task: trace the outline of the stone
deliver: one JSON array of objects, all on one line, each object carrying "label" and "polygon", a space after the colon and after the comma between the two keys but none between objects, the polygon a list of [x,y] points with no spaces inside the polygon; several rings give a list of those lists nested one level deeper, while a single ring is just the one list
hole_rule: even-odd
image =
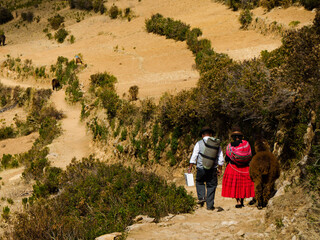
[{"label": "stone", "polygon": [[239,231],[235,234],[240,237],[244,237],[245,235],[244,231],[242,230]]},{"label": "stone", "polygon": [[122,234],[119,232],[113,232],[115,233],[107,234],[103,235],[96,238],[94,239],[97,240],[115,240],[121,236]]},{"label": "stone", "polygon": [[151,223],[155,222],[155,219],[144,215],[139,215],[135,217],[134,222],[139,223]]}]

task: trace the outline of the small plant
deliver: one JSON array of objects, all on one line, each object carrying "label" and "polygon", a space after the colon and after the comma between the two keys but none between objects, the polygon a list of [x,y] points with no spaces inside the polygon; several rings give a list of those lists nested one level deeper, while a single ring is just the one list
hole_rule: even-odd
[{"label": "small plant", "polygon": [[48,19],[49,24],[51,25],[52,29],[57,30],[61,25],[64,21],[64,17],[58,14]]},{"label": "small plant", "polygon": [[31,23],[33,20],[34,16],[33,12],[27,11],[29,12],[23,12],[21,13],[21,17],[23,21],[28,21],[26,22]]},{"label": "small plant", "polygon": [[121,136],[120,140],[123,141],[127,139],[127,130],[126,127],[123,131],[122,129]]},{"label": "small plant", "polygon": [[115,5],[114,5],[110,8],[109,13],[109,15],[111,19],[116,19],[118,16],[120,12],[119,8]]},{"label": "small plant", "polygon": [[291,21],[289,24],[290,27],[297,27],[300,23],[300,21]]},{"label": "small plant", "polygon": [[47,33],[46,36],[47,36],[49,40],[53,39],[53,37],[51,33]]},{"label": "small plant", "polygon": [[10,208],[7,206],[6,206],[3,208],[2,217],[5,221],[9,220],[10,214]]},{"label": "small plant", "polygon": [[283,222],[281,218],[277,218],[275,221],[276,228],[279,229],[283,227],[284,227],[284,226]]},{"label": "small plant", "polygon": [[69,40],[72,45],[75,41],[75,39],[74,35],[71,35]]},{"label": "small plant", "polygon": [[132,101],[136,101],[138,98],[139,87],[136,85],[132,86],[129,88],[129,100]]},{"label": "small plant", "polygon": [[63,43],[65,39],[68,35],[69,34],[68,31],[67,31],[63,28],[61,29],[60,29],[55,33],[54,37],[59,43]]},{"label": "small plant", "polygon": [[94,12],[97,12],[95,13],[100,12],[102,15],[106,10],[106,9],[103,3],[103,0],[94,0],[93,3],[93,8]]},{"label": "small plant", "polygon": [[246,10],[241,11],[239,18],[239,22],[241,23],[241,29],[246,29],[244,30],[248,29],[249,26],[252,21],[253,17],[252,19],[252,14],[249,9],[244,9]]},{"label": "small plant", "polygon": [[7,202],[11,205],[15,204],[14,203],[14,202],[11,198],[7,198]]}]

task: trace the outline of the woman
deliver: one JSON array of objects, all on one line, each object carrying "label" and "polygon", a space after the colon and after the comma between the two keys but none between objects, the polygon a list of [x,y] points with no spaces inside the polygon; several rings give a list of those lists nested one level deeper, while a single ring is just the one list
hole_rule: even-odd
[{"label": "woman", "polygon": [[241,208],[244,206],[243,202],[244,198],[254,197],[254,184],[250,178],[249,171],[249,163],[252,156],[251,152],[251,148],[248,142],[243,139],[243,135],[239,127],[234,127],[231,134],[232,142],[227,146],[225,159],[228,164],[225,171],[223,178],[222,185],[222,196],[225,197],[236,198],[237,202],[235,206],[237,208]]}]

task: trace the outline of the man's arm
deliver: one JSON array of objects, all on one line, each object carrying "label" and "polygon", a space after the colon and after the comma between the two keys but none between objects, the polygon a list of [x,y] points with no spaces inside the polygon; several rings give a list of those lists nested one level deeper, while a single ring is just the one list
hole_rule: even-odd
[{"label": "man's arm", "polygon": [[190,163],[188,169],[188,173],[191,173],[193,166],[194,165],[196,165],[198,156],[199,154],[199,146],[198,141],[194,147],[192,155],[190,159]]}]

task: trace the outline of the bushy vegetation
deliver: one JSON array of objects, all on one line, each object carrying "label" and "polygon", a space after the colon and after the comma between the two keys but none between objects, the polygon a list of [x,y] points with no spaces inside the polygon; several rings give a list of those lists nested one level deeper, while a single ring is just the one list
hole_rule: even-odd
[{"label": "bushy vegetation", "polygon": [[59,29],[59,28],[64,21],[64,17],[58,14],[48,19],[48,23],[49,22],[51,27],[53,27],[51,28],[55,30]]},{"label": "bushy vegetation", "polygon": [[59,43],[63,43],[65,39],[69,34],[68,31],[63,28],[59,29],[55,34],[54,37],[57,41]]},{"label": "bushy vegetation", "polygon": [[85,10],[89,10],[89,11],[93,9],[93,1],[91,0],[69,0],[69,4],[71,9],[76,8],[76,9]]},{"label": "bushy vegetation", "polygon": [[249,26],[252,21],[252,14],[249,9],[244,9],[246,10],[241,11],[239,18],[239,22],[241,23],[241,28],[244,29],[248,29]]},{"label": "bushy vegetation", "polygon": [[[156,218],[156,220],[170,213],[182,213],[192,211],[195,204],[194,198],[187,194],[186,190],[182,187],[177,187],[173,184],[169,185],[162,179],[153,174],[142,173],[130,168],[126,168],[120,165],[108,165],[92,158],[88,158],[81,161],[73,161],[64,172],[54,169],[47,175],[46,179],[47,183],[39,183],[34,188],[38,197],[46,196],[46,194],[52,186],[53,191],[58,191],[57,188],[62,190],[57,196],[42,200],[35,201],[32,205],[28,207],[25,213],[18,214],[17,221],[14,222],[14,228],[12,237],[15,239],[84,239],[95,239],[95,237],[108,233],[115,232],[123,232],[127,226],[133,223],[133,220],[137,215],[142,214]],[[50,185],[58,182],[59,184]]]},{"label": "bushy vegetation", "polygon": [[319,0],[244,0],[218,0],[216,1],[221,2],[225,4],[231,8],[232,10],[236,11],[239,9],[251,9],[258,6],[262,6],[270,10],[278,6],[288,7],[292,5],[297,2],[298,2],[307,9],[311,10],[315,8],[319,8],[320,4]]},{"label": "bushy vegetation", "polygon": [[34,16],[33,12],[29,11],[27,12],[23,12],[21,13],[21,17],[23,21],[26,21],[30,23],[34,20]]},{"label": "bushy vegetation", "polygon": [[167,38],[171,38],[177,40],[182,41],[186,40],[187,36],[187,34],[190,30],[190,26],[181,22],[182,21],[175,21],[171,18],[165,18],[160,14],[154,14],[156,15],[152,15],[151,19],[147,19],[145,22],[147,31],[150,32],[157,34],[166,36]]},{"label": "bushy vegetation", "polygon": [[30,88],[24,90],[18,87],[13,89],[0,85],[0,98],[4,100],[4,96],[11,100],[6,103],[9,104],[13,102],[18,103],[20,107],[24,107],[28,113],[26,123],[17,119],[15,123],[16,125],[15,129],[13,126],[1,128],[0,133],[1,137],[4,138],[20,136],[26,135],[36,131],[39,131],[39,136],[34,143],[31,149],[25,153],[13,155],[3,155],[0,167],[3,168],[9,168],[18,167],[21,163],[26,167],[24,171],[23,176],[27,179],[33,178],[34,179],[40,178],[43,174],[43,169],[49,165],[49,161],[46,157],[48,153],[46,145],[50,144],[55,137],[59,136],[61,130],[57,121],[63,117],[63,114],[47,103],[52,93],[51,89],[45,90],[37,90]]},{"label": "bushy vegetation", "polygon": [[8,22],[12,20],[13,18],[13,16],[11,12],[6,8],[0,6],[0,24],[3,24]]},{"label": "bushy vegetation", "polygon": [[29,59],[25,59],[23,62],[19,57],[15,58],[14,58],[9,55],[7,55],[7,59],[2,63],[2,69],[7,68],[8,70],[16,72],[18,74],[17,78],[24,78],[33,77],[37,79],[40,78],[48,78],[49,76],[46,72],[46,68],[45,66],[37,67],[33,66],[32,62],[33,61]]},{"label": "bushy vegetation", "polygon": [[110,8],[109,13],[109,15],[111,19],[115,19],[117,18],[120,13],[121,15],[120,9],[115,5],[114,5]]}]

